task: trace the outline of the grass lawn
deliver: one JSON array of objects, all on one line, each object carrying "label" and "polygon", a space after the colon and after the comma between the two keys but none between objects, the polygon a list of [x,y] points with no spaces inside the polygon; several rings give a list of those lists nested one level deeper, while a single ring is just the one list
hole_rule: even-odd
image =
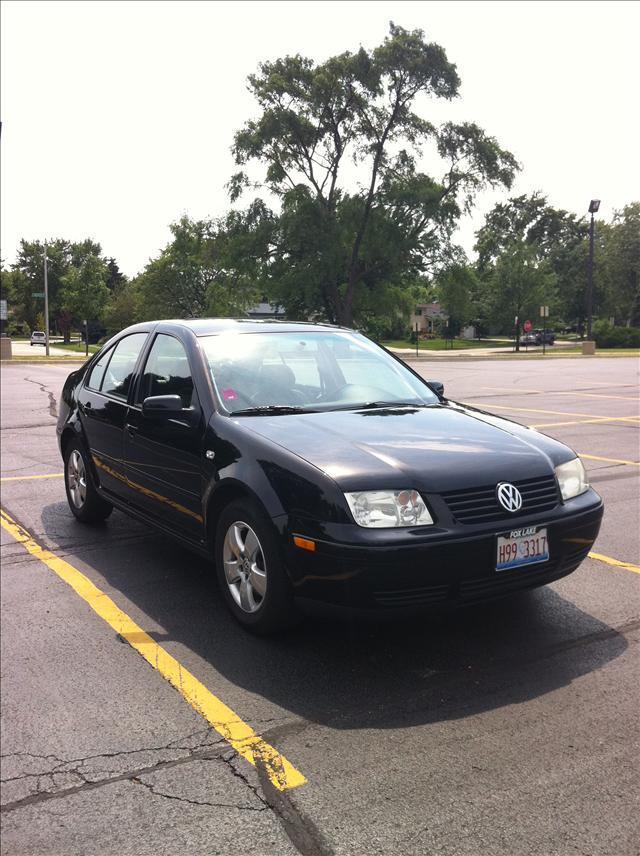
[{"label": "grass lawn", "polygon": [[[86,350],[85,342],[65,344],[56,342],[52,343],[52,347],[60,348],[69,351],[85,354]],[[89,354],[94,353],[98,350],[100,346],[89,344]]]},{"label": "grass lawn", "polygon": [[[432,350],[442,350],[449,349],[458,350],[478,348],[497,347],[505,347],[509,348],[513,346],[513,341],[489,339],[479,340],[456,339],[450,340],[445,340],[441,338],[419,340],[419,351]],[[391,349],[397,349],[399,348],[415,350],[415,344],[402,340],[387,340],[380,343],[385,347]]]}]

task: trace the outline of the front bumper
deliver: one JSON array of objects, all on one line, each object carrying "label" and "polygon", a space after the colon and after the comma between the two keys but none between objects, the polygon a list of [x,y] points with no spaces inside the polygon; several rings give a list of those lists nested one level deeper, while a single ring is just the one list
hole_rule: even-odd
[{"label": "front bumper", "polygon": [[[604,509],[600,496],[593,489],[546,514],[522,517],[490,526],[455,526],[430,530],[368,530],[357,527],[322,528],[323,539],[312,523],[289,519],[281,528],[285,549],[286,565],[297,600],[367,612],[416,611],[429,607],[459,605],[493,599],[518,590],[540,586],[567,575],[576,569],[587,555],[598,535]],[[546,562],[496,573],[496,536],[510,529],[534,525],[548,527],[550,559]],[[301,550],[291,543],[293,533],[316,541],[316,552]],[[337,539],[335,535],[346,535],[345,528],[352,536],[351,540]]]}]

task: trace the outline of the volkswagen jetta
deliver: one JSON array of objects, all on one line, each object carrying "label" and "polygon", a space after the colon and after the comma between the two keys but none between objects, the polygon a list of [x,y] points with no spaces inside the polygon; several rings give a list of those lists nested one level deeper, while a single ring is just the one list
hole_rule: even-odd
[{"label": "volkswagen jetta", "polygon": [[57,427],[69,506],[77,519],[87,524],[105,519],[115,507],[160,529],[214,560],[221,590],[233,614],[246,627],[263,634],[284,626],[301,606],[321,605],[350,611],[402,613],[441,604],[458,605],[485,600],[561,578],[577,568],[597,537],[603,512],[603,501],[588,483],[582,462],[569,447],[534,430],[445,398],[441,383],[427,382],[389,352],[352,330],[318,324],[207,319],[139,324],[118,334],[65,382]]}]

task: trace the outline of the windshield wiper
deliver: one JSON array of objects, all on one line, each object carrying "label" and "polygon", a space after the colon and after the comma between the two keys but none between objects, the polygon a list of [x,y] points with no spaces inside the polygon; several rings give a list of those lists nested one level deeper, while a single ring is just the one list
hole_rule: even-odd
[{"label": "windshield wiper", "polygon": [[355,403],[332,409],[339,410],[364,410],[371,409],[394,408],[407,408],[405,407],[419,408],[432,406],[424,402],[389,401],[370,401],[361,404]]},{"label": "windshield wiper", "polygon": [[233,411],[231,415],[235,416],[240,415],[272,415],[287,414],[310,413],[314,413],[319,411],[300,406],[280,405],[265,405]]}]

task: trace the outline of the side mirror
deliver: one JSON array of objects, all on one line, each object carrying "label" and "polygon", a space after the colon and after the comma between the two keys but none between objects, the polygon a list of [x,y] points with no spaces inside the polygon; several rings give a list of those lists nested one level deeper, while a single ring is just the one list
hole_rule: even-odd
[{"label": "side mirror", "polygon": [[435,393],[436,392],[440,397],[444,397],[444,385],[442,382],[433,380],[426,381]]},{"label": "side mirror", "polygon": [[183,412],[183,404],[180,395],[163,395],[161,396],[152,396],[144,399],[142,405],[142,412],[143,416],[151,418],[160,418],[164,417],[169,418]]}]

